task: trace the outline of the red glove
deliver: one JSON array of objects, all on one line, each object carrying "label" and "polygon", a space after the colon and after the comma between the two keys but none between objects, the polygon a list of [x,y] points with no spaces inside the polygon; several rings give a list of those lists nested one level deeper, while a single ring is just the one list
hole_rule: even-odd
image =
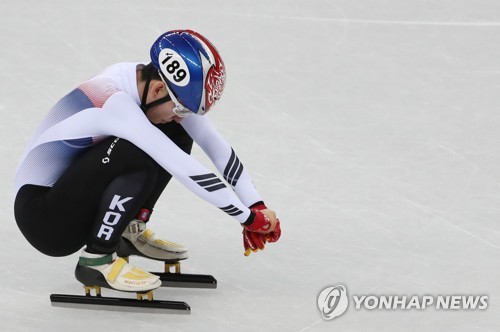
[{"label": "red glove", "polygon": [[243,235],[243,242],[246,256],[250,255],[252,251],[256,252],[264,249],[266,242],[276,242],[279,238],[281,234],[280,223],[277,217],[274,222],[268,218],[265,214],[260,211],[268,209],[264,204],[259,204],[251,208],[251,210],[255,215],[254,220],[249,226],[244,226]]},{"label": "red glove", "polygon": [[266,241],[264,234],[257,233],[249,231],[245,228],[243,231],[243,243],[245,251],[243,255],[248,256],[250,255],[252,251],[256,253],[259,249],[262,250],[264,249]]},{"label": "red glove", "polygon": [[277,218],[277,222],[274,229],[271,232],[264,234],[266,238],[267,241],[271,243],[273,242],[277,242],[279,239],[281,235],[280,221]]}]

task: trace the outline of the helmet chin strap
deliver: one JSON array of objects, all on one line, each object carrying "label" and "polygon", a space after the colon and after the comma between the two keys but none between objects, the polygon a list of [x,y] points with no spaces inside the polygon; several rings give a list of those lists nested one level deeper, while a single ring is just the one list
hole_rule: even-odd
[{"label": "helmet chin strap", "polygon": [[147,111],[152,108],[158,105],[172,100],[169,93],[167,96],[166,96],[154,101],[147,104],[146,103],[149,87],[152,78],[148,78],[144,87],[141,103],[140,107],[146,115]]}]

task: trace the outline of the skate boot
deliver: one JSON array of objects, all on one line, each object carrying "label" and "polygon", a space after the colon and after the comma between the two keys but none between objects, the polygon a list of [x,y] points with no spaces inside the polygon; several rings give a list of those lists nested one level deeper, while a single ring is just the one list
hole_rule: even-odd
[{"label": "skate boot", "polygon": [[188,258],[188,250],[184,246],[168,241],[157,238],[154,232],[146,228],[146,223],[138,219],[134,219],[130,223],[122,235],[119,247],[117,251],[118,256],[126,258],[131,255],[140,256],[155,260],[162,261],[169,263],[177,263],[177,262]]},{"label": "skate boot", "polygon": [[100,288],[103,287],[126,292],[149,293],[152,298],[151,291],[161,286],[161,282],[158,276],[151,274],[140,269],[127,262],[122,258],[118,258],[116,253],[110,254],[92,254],[83,250],[76,267],[75,274],[76,279],[83,284],[87,295],[90,295],[90,290],[95,288],[97,295],[100,295]]}]

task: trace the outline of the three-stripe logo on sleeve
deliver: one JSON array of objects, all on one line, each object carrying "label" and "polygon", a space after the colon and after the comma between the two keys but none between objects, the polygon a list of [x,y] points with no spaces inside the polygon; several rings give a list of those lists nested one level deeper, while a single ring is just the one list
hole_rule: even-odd
[{"label": "three-stripe logo on sleeve", "polygon": [[232,205],[228,205],[228,206],[220,208],[223,211],[232,216],[236,216],[244,212],[240,210],[236,207]]},{"label": "three-stripe logo on sleeve", "polygon": [[190,176],[191,179],[206,190],[210,192],[212,192],[221,189],[226,188],[225,184],[214,174],[213,173],[209,173],[207,174],[192,176]]},{"label": "three-stripe logo on sleeve", "polygon": [[238,157],[236,155],[233,149],[231,149],[231,155],[229,160],[225,168],[223,176],[226,181],[231,185],[234,187],[239,179],[243,171],[243,165],[240,161]]}]

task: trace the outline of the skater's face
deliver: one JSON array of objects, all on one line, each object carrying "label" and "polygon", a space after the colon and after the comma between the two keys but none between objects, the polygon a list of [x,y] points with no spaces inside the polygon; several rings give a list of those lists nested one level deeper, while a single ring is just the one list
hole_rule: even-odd
[{"label": "skater's face", "polygon": [[[152,124],[160,124],[167,123],[173,121],[180,122],[183,118],[176,115],[173,110],[176,104],[171,100],[170,101],[163,103],[153,107],[147,111],[146,116]],[[152,81],[150,85],[150,90],[148,94],[146,104],[153,102],[168,95],[168,92],[166,88],[164,83],[160,81]]]}]

